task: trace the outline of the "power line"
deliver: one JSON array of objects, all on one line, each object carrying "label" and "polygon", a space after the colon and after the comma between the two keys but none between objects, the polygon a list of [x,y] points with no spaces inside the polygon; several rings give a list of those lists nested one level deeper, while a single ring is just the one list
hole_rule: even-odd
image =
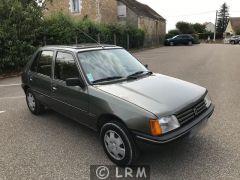
[{"label": "power line", "polygon": [[198,13],[186,14],[173,16],[167,17],[170,18],[181,17],[186,16],[190,16],[197,15],[206,14],[215,13],[216,11],[217,10],[213,10],[211,11],[200,12]]}]

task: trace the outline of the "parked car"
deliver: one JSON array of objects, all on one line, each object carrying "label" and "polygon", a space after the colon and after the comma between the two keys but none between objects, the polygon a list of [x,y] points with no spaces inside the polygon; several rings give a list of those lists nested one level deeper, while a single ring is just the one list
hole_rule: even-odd
[{"label": "parked car", "polygon": [[173,37],[173,38],[166,39],[165,41],[165,45],[171,45],[169,46],[180,45],[191,45],[197,43],[193,36],[188,34],[181,34],[183,35],[178,35]]},{"label": "parked car", "polygon": [[32,60],[28,63],[22,75],[22,87],[26,95],[26,101],[29,109],[33,114],[38,115],[44,111],[46,107],[54,110],[98,132],[99,132],[104,151],[111,160],[118,165],[130,165],[136,160],[139,154],[139,145],[146,142],[156,144],[161,144],[169,142],[186,135],[194,132],[208,121],[214,110],[214,105],[213,105],[206,89],[197,85],[167,76],[151,72],[127,51],[120,47],[108,45],[103,46],[95,45],[86,45],[82,46],[48,46],[40,48],[33,56]]},{"label": "parked car", "polygon": [[240,42],[240,35],[236,35],[238,36],[232,36],[229,40],[230,44],[234,44],[232,45],[236,44],[239,44]]}]

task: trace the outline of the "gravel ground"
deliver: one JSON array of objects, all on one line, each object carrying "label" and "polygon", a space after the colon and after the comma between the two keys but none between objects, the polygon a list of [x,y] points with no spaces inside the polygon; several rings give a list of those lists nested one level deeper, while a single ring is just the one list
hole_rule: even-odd
[{"label": "gravel ground", "polygon": [[[149,65],[150,70],[198,84],[208,88],[209,92],[216,107],[215,112],[209,122],[208,126],[195,137],[191,139],[186,139],[155,148],[144,151],[138,162],[140,164],[150,165],[151,169],[151,179],[216,179],[220,180],[231,179],[240,179],[240,95],[240,73],[239,69],[240,65],[240,46],[222,45],[198,45],[189,47],[188,46],[166,47],[139,52],[134,54],[137,57],[145,64]],[[27,108],[25,101],[24,95],[19,84],[20,78],[5,79],[0,81],[0,179],[89,179],[90,165],[103,164],[112,164],[105,155],[96,134],[87,128],[52,111],[49,111],[42,115],[37,117],[31,114]]]}]

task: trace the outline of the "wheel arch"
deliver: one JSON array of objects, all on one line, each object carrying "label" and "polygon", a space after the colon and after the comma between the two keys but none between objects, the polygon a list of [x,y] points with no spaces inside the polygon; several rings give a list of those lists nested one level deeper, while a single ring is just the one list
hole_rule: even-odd
[{"label": "wheel arch", "polygon": [[22,87],[25,93],[25,95],[27,91],[30,87],[27,85],[23,85]]},{"label": "wheel arch", "polygon": [[126,127],[128,129],[127,125],[126,124],[122,119],[117,116],[113,114],[104,114],[100,115],[97,121],[97,131],[100,132],[101,128],[104,124],[109,122],[112,121],[116,121],[120,123]]}]

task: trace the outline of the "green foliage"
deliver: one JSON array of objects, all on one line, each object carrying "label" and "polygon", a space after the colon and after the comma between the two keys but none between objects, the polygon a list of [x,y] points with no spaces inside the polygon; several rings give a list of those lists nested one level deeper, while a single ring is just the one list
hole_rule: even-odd
[{"label": "green foliage", "polygon": [[36,39],[37,34],[39,33],[42,22],[42,12],[40,7],[34,1],[28,0],[0,0],[0,74],[6,71],[18,71],[22,67],[23,67],[29,58],[29,56],[33,53],[35,49],[35,45],[37,44]]},{"label": "green foliage", "polygon": [[180,31],[181,34],[191,34],[195,33],[193,26],[189,23],[185,22],[179,22],[176,24],[176,28]]},{"label": "green foliage", "polygon": [[114,44],[114,33],[115,35],[117,45],[127,48],[127,33],[129,36],[129,48],[138,48],[143,46],[145,34],[142,30],[132,27],[114,24],[110,25],[100,24],[92,22],[86,17],[82,20],[76,20],[62,13],[57,13],[43,20],[42,9],[44,7],[39,7],[35,1],[29,0],[0,0],[0,74],[4,72],[20,71],[24,66],[38,46],[47,44],[52,45],[59,44],[94,43],[96,42],[85,35],[86,33],[97,41],[100,39],[102,43]]},{"label": "green foliage", "polygon": [[236,35],[240,35],[240,29],[239,28],[236,32]]},{"label": "green foliage", "polygon": [[205,33],[206,31],[206,26],[202,24],[198,23],[194,23],[196,24],[191,24],[191,25],[193,28],[195,33]]},{"label": "green foliage", "polygon": [[221,35],[219,36],[223,37],[223,33],[224,33],[227,27],[229,20],[229,8],[227,4],[225,2],[221,7],[218,13],[217,26],[216,30],[218,35]]},{"label": "green foliage", "polygon": [[168,33],[166,35],[166,39],[171,38],[177,35],[181,34],[179,30],[175,29],[173,30],[168,31]]},{"label": "green foliage", "polygon": [[207,40],[209,36],[211,40],[212,39],[214,38],[214,33],[212,32],[206,32],[204,33],[198,33],[199,39],[203,40]]},{"label": "green foliage", "polygon": [[[45,35],[46,44],[72,44],[79,43],[77,44],[84,43],[95,43],[100,40],[101,43],[106,44],[114,44],[115,42],[120,46],[127,48],[127,35],[129,35],[129,48],[138,48],[143,46],[145,34],[142,30],[133,27],[116,24],[101,24],[90,21],[87,17],[82,20],[74,20],[70,17],[62,13],[56,13],[44,21],[44,25],[42,28],[42,35]],[[85,35],[88,34],[91,38]],[[117,38],[114,40],[114,36]]]}]

